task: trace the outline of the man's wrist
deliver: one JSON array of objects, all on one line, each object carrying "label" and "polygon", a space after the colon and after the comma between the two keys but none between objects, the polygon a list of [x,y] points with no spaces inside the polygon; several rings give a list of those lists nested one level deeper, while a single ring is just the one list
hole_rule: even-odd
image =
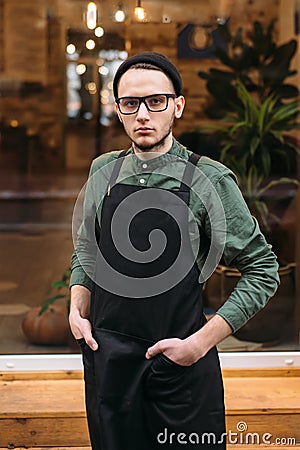
[{"label": "man's wrist", "polygon": [[85,287],[81,285],[72,285],[71,290],[70,315],[74,316],[78,315],[83,318],[88,318],[89,314],[90,306],[90,302],[91,292]]},{"label": "man's wrist", "polygon": [[216,315],[212,318],[201,328],[196,332],[187,338],[185,338],[192,352],[197,360],[204,357],[208,352],[220,342],[231,334],[232,334],[232,330],[228,323],[220,316]]},{"label": "man's wrist", "polygon": [[188,346],[189,350],[193,355],[193,359],[197,362],[200,359],[204,357],[205,355],[209,350],[210,349],[205,346],[205,341],[201,336],[200,329],[199,331],[188,337],[185,340]]}]

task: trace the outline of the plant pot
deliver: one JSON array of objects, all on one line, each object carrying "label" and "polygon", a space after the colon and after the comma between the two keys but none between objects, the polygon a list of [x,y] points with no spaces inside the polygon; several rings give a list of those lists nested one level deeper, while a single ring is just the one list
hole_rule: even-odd
[{"label": "plant pot", "polygon": [[56,301],[48,307],[46,311],[40,314],[42,306],[32,308],[24,317],[22,323],[22,330],[30,343],[40,345],[48,345],[55,346],[68,344],[70,332],[68,317],[68,310],[66,301],[62,299]]},{"label": "plant pot", "polygon": [[[284,332],[291,322],[295,305],[295,264],[291,263],[283,267],[279,267],[280,285],[276,293],[269,301],[266,306],[262,309],[234,334],[236,337],[242,340],[257,342],[266,342],[277,341],[282,339]],[[217,311],[226,301],[235,287],[241,275],[239,271],[235,269],[221,265],[219,265],[206,283],[204,293],[204,305],[212,310]]]}]

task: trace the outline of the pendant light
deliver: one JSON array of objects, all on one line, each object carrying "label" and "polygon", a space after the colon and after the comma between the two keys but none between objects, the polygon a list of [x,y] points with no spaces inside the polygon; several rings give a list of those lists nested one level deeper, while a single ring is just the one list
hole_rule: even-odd
[{"label": "pendant light", "polygon": [[94,30],[96,28],[97,22],[97,5],[93,2],[89,2],[87,6],[86,18],[86,22],[87,26],[90,30]]},{"label": "pendant light", "polygon": [[134,14],[135,16],[138,21],[144,21],[146,17],[145,9],[143,8],[141,4],[141,0],[137,0],[136,6],[134,10]]},{"label": "pendant light", "polygon": [[118,9],[115,11],[114,16],[114,20],[117,22],[121,23],[125,21],[126,16],[123,5],[120,1],[118,4]]}]

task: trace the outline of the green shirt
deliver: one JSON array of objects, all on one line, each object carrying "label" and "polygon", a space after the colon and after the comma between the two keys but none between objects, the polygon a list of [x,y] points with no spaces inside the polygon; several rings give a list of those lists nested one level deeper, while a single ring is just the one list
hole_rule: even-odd
[{"label": "green shirt", "polygon": [[[255,219],[251,215],[238,187],[233,173],[224,165],[203,156],[198,163],[191,185],[189,208],[200,237],[200,245],[196,257],[196,262],[200,271],[204,277],[209,273],[208,259],[215,261],[215,254],[209,255],[215,246],[226,264],[239,270],[242,275],[236,287],[227,300],[217,311],[229,324],[234,332],[264,306],[277,289],[279,281],[277,259],[266,242]],[[72,257],[70,285],[82,285],[91,290],[92,284],[90,276],[93,272],[95,258],[90,241],[95,229],[95,215],[97,210],[98,225],[101,220],[101,203],[106,192],[115,161],[120,152],[114,151],[100,156],[92,162],[85,196],[83,218],[77,234],[76,249]],[[185,166],[191,152],[174,140],[170,152],[146,161],[137,157],[132,148],[127,151],[132,156],[124,159],[117,182],[140,186],[172,190],[179,188]],[[193,229],[189,232],[193,239]]]}]

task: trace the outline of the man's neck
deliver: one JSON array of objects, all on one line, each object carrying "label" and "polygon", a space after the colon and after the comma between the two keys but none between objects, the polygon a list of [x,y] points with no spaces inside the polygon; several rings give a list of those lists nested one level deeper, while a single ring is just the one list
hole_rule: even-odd
[{"label": "man's neck", "polygon": [[171,133],[170,135],[164,144],[153,148],[148,150],[143,150],[137,147],[133,144],[133,149],[136,156],[142,160],[149,160],[163,155],[164,154],[168,153],[171,149],[173,144],[173,137]]}]

